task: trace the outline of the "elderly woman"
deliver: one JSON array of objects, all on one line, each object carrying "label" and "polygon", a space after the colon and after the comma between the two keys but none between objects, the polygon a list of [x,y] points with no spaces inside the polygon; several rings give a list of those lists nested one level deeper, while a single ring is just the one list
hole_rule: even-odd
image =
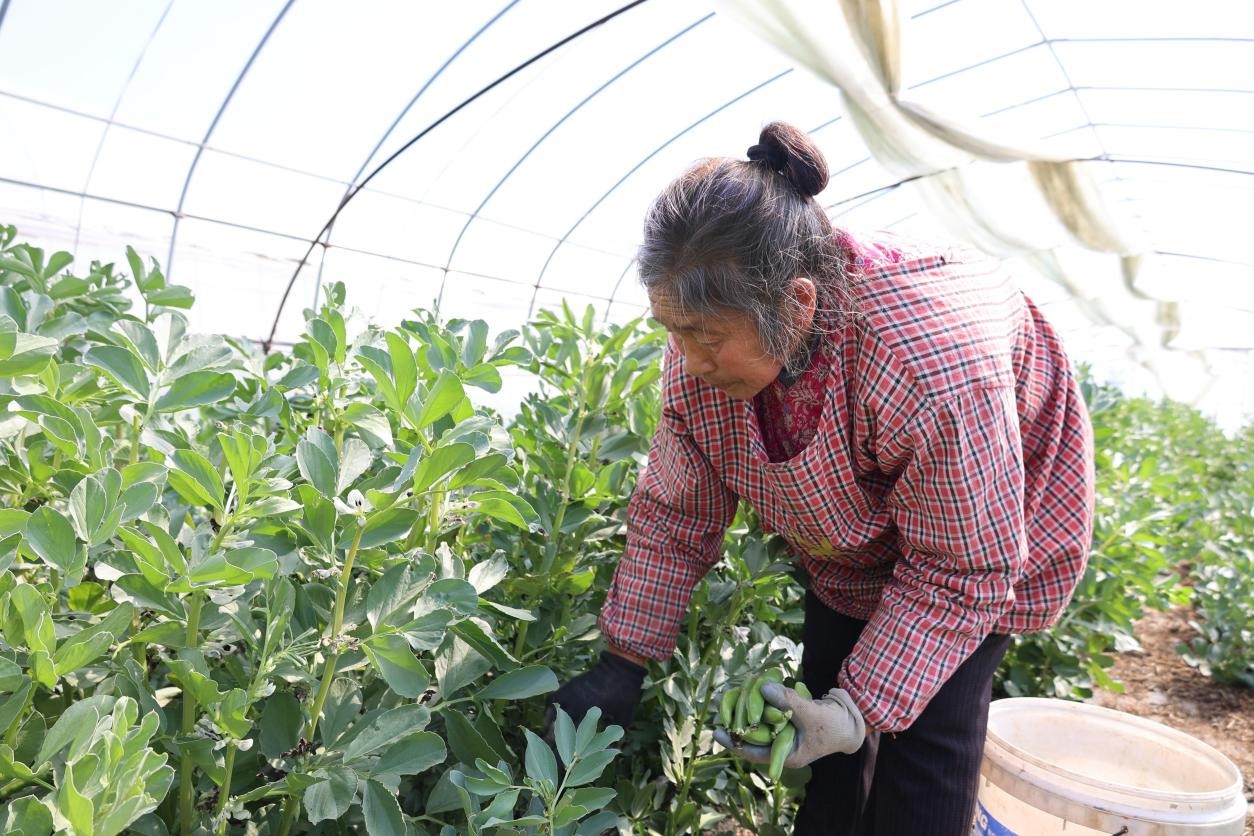
[{"label": "elderly woman", "polygon": [[[765,527],[786,539],[808,578],[802,668],[815,701],[774,683],[763,690],[768,703],[793,710],[798,739],[787,766],[811,765],[812,778],[794,830],[800,834],[967,834],[971,829],[993,674],[1013,634],[1047,629],[1060,615],[1084,570],[1092,532],[1093,480],[1091,427],[1072,370],[1055,331],[999,263],[964,248],[925,246],[885,236],[863,241],[833,227],[815,198],[828,180],[827,164],[813,142],[796,128],[778,122],[767,126],[745,161],[719,158],[697,162],[658,197],[647,219],[638,263],[654,316],[669,332],[662,413],[648,464],[630,501],[627,544],[599,620],[608,646],[597,665],[558,690],[553,699],[577,717],[596,704],[610,722],[630,723],[644,676],[643,662],[671,655],[693,588],[715,562],[738,500],[751,504]],[[719,740],[749,760],[764,761],[766,750]]]}]

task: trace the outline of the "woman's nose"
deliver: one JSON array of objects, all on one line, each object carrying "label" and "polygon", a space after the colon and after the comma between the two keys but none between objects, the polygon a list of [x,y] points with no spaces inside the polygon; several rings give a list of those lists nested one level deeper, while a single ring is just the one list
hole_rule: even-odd
[{"label": "woman's nose", "polygon": [[689,349],[685,354],[685,358],[690,373],[700,376],[707,374],[715,370],[715,365],[710,355],[705,351]]}]

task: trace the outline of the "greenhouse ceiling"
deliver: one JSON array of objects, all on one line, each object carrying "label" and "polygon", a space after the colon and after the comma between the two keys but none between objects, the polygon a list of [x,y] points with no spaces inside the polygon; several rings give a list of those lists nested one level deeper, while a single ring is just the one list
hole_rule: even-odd
[{"label": "greenhouse ceiling", "polygon": [[[1137,389],[1157,387],[1231,416],[1254,409],[1254,256],[1249,252],[1254,192],[1254,6],[1217,0],[1180,5],[1172,0],[732,0],[478,0],[458,3],[306,0],[55,0],[0,0],[0,218],[38,246],[116,262],[130,243],[198,294],[192,326],[266,342],[292,340],[324,282],[345,281],[351,303],[385,325],[422,306],[508,328],[564,298],[618,322],[646,310],[632,260],[645,207],[663,185],[696,157],[742,154],[768,120],[786,120],[813,132],[835,173],[821,199],[838,225],[928,237],[965,238],[1022,264],[1023,285],[1066,332],[1072,356]],[[1041,163],[1067,173],[1067,201],[1042,201]],[[1104,234],[1076,235],[1076,205]]]}]

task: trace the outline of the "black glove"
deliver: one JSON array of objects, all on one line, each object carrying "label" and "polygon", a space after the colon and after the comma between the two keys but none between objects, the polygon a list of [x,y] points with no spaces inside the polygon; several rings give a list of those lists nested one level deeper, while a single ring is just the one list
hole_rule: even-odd
[{"label": "black glove", "polygon": [[576,723],[580,722],[588,710],[595,705],[601,708],[603,723],[620,725],[625,729],[632,721],[635,708],[639,702],[646,669],[642,666],[608,651],[603,651],[597,664],[561,687],[549,697],[546,710],[546,733],[551,729],[555,717],[554,704],[559,705]]}]

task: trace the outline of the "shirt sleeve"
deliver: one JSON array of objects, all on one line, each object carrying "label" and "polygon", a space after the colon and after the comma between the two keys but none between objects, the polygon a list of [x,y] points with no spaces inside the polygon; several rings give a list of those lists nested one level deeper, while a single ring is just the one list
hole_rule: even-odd
[{"label": "shirt sleeve", "polygon": [[647,658],[666,659],[672,654],[694,587],[719,559],[724,535],[733,518],[738,498],[723,483],[677,416],[664,411],[652,444],[647,465],[638,482],[628,506],[626,549],[618,564],[600,616],[600,627],[610,646]]},{"label": "shirt sleeve", "polygon": [[888,500],[898,529],[900,557],[877,608],[839,674],[840,686],[848,690],[870,726],[890,733],[908,728],[943,684],[987,636],[1014,599],[1013,587],[1026,559],[1023,504],[1024,479],[1023,458],[1014,393],[1010,387],[988,387],[962,393],[943,402],[927,404],[905,430],[912,453]]}]

